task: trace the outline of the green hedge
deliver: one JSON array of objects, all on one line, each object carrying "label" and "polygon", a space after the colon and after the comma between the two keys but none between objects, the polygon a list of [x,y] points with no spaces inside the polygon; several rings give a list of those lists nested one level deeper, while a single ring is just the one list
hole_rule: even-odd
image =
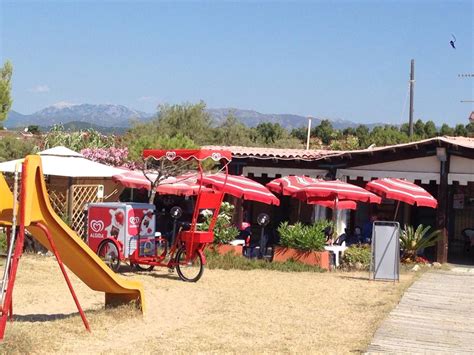
[{"label": "green hedge", "polygon": [[312,225],[305,225],[298,221],[295,225],[290,225],[286,222],[281,223],[277,230],[280,237],[280,245],[284,247],[292,248],[304,251],[320,251],[324,250],[326,240],[324,231],[327,227],[332,226],[332,222],[325,220],[321,220]]}]

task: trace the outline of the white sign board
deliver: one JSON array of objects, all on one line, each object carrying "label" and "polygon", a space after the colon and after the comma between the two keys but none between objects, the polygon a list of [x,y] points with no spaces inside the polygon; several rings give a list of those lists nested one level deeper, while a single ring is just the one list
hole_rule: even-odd
[{"label": "white sign board", "polygon": [[377,221],[373,223],[372,240],[372,246],[371,275],[374,280],[399,280],[400,260],[400,244],[399,240],[400,234],[399,222],[381,221]]}]

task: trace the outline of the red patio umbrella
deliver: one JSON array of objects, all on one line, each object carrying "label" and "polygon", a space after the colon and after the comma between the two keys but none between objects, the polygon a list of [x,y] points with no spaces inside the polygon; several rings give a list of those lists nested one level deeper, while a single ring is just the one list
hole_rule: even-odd
[{"label": "red patio umbrella", "polygon": [[277,178],[266,184],[266,187],[273,192],[283,195],[291,195],[297,192],[303,188],[320,181],[319,179],[303,176],[284,176],[286,177]]},{"label": "red patio umbrella", "polygon": [[[190,174],[186,174],[176,177],[169,177],[161,181],[160,182],[156,189],[157,193],[162,194],[182,195],[186,196],[195,195],[199,192],[199,185],[197,182],[197,178],[195,173]],[[112,176],[113,181],[117,182],[126,187],[133,188],[144,188],[150,191],[151,187],[151,183],[144,175],[142,171],[138,170],[126,170],[122,173]],[[148,178],[153,181],[157,179],[157,174],[147,174]],[[204,187],[201,188],[205,191],[210,191],[211,189]]]},{"label": "red patio umbrella", "polygon": [[366,189],[371,191],[385,198],[396,200],[398,201],[394,216],[394,220],[398,213],[400,201],[413,205],[435,208],[437,208],[438,202],[431,194],[421,187],[413,183],[403,179],[393,178],[383,178],[381,179],[376,179],[366,184]]},{"label": "red patio umbrella", "polygon": [[226,180],[226,174],[216,173],[218,174],[209,174],[203,175],[202,180],[203,184],[214,189],[221,191],[236,197],[260,202],[272,205],[279,205],[280,203],[279,199],[268,190],[265,186],[246,177],[234,175],[228,175]]},{"label": "red patio umbrella", "polygon": [[[200,185],[197,181],[197,176],[196,173],[186,174],[175,177],[170,177],[160,182],[160,183],[156,188],[156,192],[160,194],[185,195],[186,196],[197,195],[199,191]],[[207,192],[212,191],[212,189],[204,186],[201,187],[201,192]]]},{"label": "red patio umbrella", "polygon": [[333,200],[337,203],[338,200],[348,200],[373,203],[380,203],[382,198],[360,187],[338,180],[329,181],[319,180],[318,181],[303,188],[293,194],[296,197],[303,199],[310,199],[312,198]]},{"label": "red patio umbrella", "polygon": [[141,170],[124,170],[122,173],[112,176],[113,181],[121,184],[126,187],[133,188],[144,188],[150,190],[151,186],[150,180],[154,181],[158,176],[155,174],[146,174],[150,179],[149,181]]},{"label": "red patio umbrella", "polygon": [[423,188],[413,183],[406,180],[395,178],[384,178],[380,179],[374,180],[366,184],[366,189],[388,199],[392,199],[414,205],[436,208],[438,204],[437,200]]},{"label": "red patio umbrella", "polygon": [[[309,198],[306,202],[308,204],[314,204],[333,209],[335,205],[333,200],[327,200],[313,199]],[[342,209],[340,210],[349,209],[353,210],[357,209],[357,204],[355,201],[347,200],[339,200],[337,204],[337,209]]]}]

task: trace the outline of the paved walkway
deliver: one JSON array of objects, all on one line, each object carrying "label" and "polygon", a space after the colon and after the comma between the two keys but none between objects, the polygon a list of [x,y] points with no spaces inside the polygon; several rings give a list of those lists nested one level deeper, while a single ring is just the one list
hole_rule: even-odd
[{"label": "paved walkway", "polygon": [[447,353],[451,354],[474,353],[474,269],[458,267],[450,271],[435,271],[426,273],[407,290],[398,305],[383,322],[376,332],[367,352],[372,353]]}]

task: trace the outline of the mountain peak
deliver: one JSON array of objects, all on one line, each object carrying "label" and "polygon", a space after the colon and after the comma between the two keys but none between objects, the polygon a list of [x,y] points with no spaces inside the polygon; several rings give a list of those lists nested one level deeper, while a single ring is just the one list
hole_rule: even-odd
[{"label": "mountain peak", "polygon": [[60,109],[72,107],[80,104],[77,104],[65,101],[61,101],[49,106],[58,109]]}]

